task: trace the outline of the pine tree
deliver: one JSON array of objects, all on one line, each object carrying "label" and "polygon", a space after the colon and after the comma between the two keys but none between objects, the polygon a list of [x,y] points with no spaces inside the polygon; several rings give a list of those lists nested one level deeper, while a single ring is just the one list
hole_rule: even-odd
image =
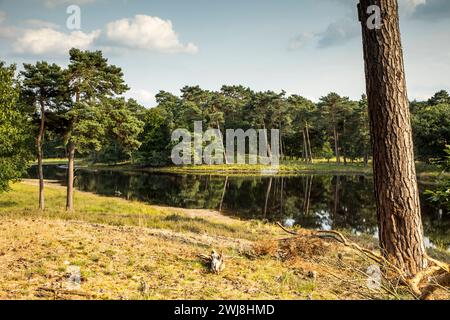
[{"label": "pine tree", "polygon": [[24,64],[24,69],[20,74],[22,78],[22,89],[24,98],[34,110],[39,122],[39,128],[36,137],[36,143],[38,166],[39,188],[39,210],[45,210],[44,191],[43,158],[43,146],[46,127],[46,113],[54,110],[58,108],[58,102],[62,93],[62,86],[64,83],[63,74],[61,68],[55,64],[51,65],[46,62],[38,62],[34,65],[28,64]]}]

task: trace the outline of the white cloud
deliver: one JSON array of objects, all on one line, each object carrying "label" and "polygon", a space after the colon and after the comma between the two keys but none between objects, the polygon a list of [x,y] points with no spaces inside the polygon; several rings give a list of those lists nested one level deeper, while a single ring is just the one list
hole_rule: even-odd
[{"label": "white cloud", "polygon": [[171,20],[164,20],[158,17],[154,17],[145,15],[136,15],[134,18],[118,20],[108,23],[106,27],[106,35],[109,41],[117,45],[135,49],[142,49],[151,51],[171,53],[185,53],[194,54],[198,52],[198,47],[192,43],[182,44],[179,39],[177,34],[173,29]]},{"label": "white cloud", "polygon": [[87,49],[92,45],[94,41],[100,34],[100,30],[93,31],[90,33],[85,33],[80,31],[76,31],[66,34],[50,28],[43,28],[39,29],[25,29],[21,37],[12,45],[16,53],[37,55],[46,54],[67,54],[70,48],[75,47],[81,49]]},{"label": "white cloud", "polygon": [[342,45],[352,40],[358,36],[360,31],[359,30],[360,26],[356,21],[349,19],[343,19],[329,24],[327,28],[322,32],[310,33],[302,33],[295,37],[290,40],[288,46],[289,50],[296,50],[302,48],[310,42],[317,42],[317,46],[322,49]]},{"label": "white cloud", "polygon": [[318,44],[320,48],[325,48],[344,44],[350,40],[355,38],[359,35],[360,31],[360,26],[358,22],[354,20],[348,19],[343,19],[330,24],[324,32],[318,34],[319,38]]},{"label": "white cloud", "polygon": [[147,90],[143,89],[132,89],[125,95],[129,98],[135,99],[137,102],[145,106],[146,107],[153,107],[156,103],[156,101],[155,94]]}]

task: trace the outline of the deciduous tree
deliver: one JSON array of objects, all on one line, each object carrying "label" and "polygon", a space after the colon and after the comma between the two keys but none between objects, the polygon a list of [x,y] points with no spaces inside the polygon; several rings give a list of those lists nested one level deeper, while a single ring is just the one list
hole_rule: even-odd
[{"label": "deciduous tree", "polygon": [[30,150],[31,146],[31,126],[29,122],[29,117],[27,117],[27,111],[23,104],[20,103],[20,88],[15,76],[15,66],[8,66],[3,62],[0,61],[0,192],[7,190],[9,187],[9,182],[20,178],[26,171],[28,161],[32,158]]}]

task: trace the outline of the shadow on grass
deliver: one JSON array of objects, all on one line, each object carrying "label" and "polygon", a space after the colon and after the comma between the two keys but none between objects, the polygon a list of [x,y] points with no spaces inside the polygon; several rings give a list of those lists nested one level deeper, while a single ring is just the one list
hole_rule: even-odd
[{"label": "shadow on grass", "polygon": [[209,229],[209,228],[214,229],[218,228],[222,230],[225,230],[231,233],[233,233],[237,232],[236,228],[223,224],[215,223],[199,218],[193,218],[181,216],[176,214],[173,214],[168,216],[164,219],[167,221],[188,223],[185,227],[186,230],[196,233],[201,233],[202,230],[197,226],[194,225],[194,223],[197,223]]},{"label": "shadow on grass", "polygon": [[4,207],[6,208],[13,207],[17,205],[18,205],[18,203],[13,201],[0,201],[0,207]]}]

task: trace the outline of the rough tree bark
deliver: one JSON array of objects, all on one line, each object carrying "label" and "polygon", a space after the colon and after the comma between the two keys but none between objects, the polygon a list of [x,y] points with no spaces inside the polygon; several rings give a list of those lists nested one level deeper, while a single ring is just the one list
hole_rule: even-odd
[{"label": "rough tree bark", "polygon": [[[366,81],[373,152],[373,166],[380,244],[385,257],[408,276],[412,276],[426,267],[426,256],[423,238],[423,231],[413,151],[412,131],[410,121],[410,116],[404,72],[403,53],[401,44],[397,0],[360,0],[359,7],[359,16],[362,26]],[[374,17],[373,4],[381,9],[381,28],[369,28],[368,21]]]},{"label": "rough tree bark", "polygon": [[37,150],[38,166],[39,188],[39,210],[45,210],[44,190],[44,186],[43,163],[43,144],[45,129],[45,105],[43,99],[40,102],[40,111],[41,115],[40,124],[38,135],[36,140]]}]

